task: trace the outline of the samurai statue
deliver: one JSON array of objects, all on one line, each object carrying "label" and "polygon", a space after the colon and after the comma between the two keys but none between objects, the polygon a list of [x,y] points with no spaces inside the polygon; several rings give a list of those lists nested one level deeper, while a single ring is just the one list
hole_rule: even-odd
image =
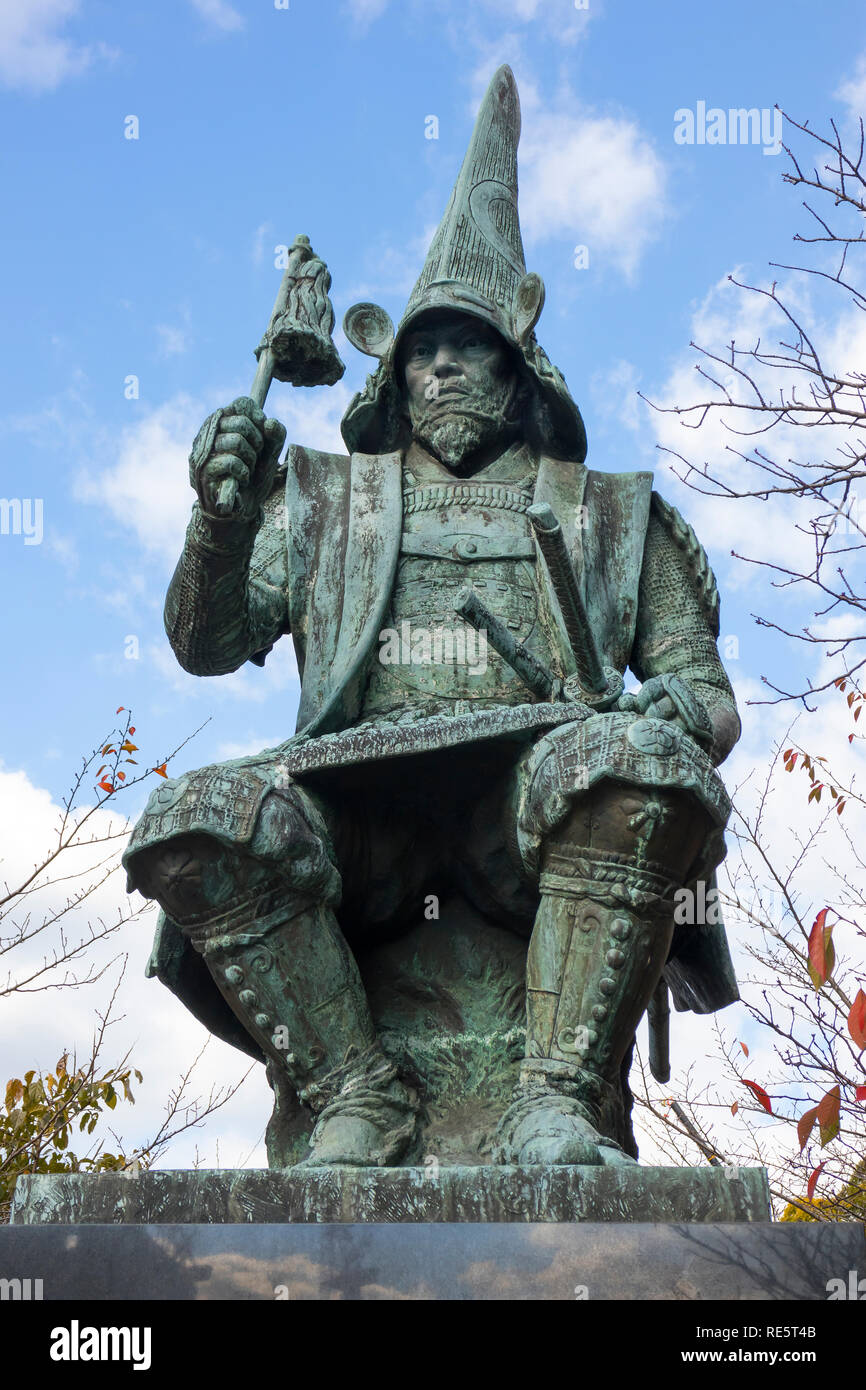
[{"label": "samurai statue", "polygon": [[[709,1014],[739,997],[722,923],[675,921],[675,894],[709,884],[724,855],[729,802],[717,770],[740,735],[734,695],[718,654],[719,595],[705,552],[679,512],[654,491],[651,472],[589,471],[582,414],[534,335],[545,297],[540,276],[526,272],[517,194],[518,91],[508,66],[494,75],[444,216],[398,329],[376,304],[358,304],[344,318],[347,340],[379,363],[342,418],[343,454],[293,446],[252,396],[239,398],[204,421],[189,458],[196,502],[164,612],[168,638],[183,669],[210,678],[263,662],[279,640],[291,634],[301,683],[296,732],[278,747],[165,780],[151,797],[124,854],[129,886],[161,907],[150,969],[217,1035],[265,1062],[276,1104],[267,1135],[271,1166],[416,1164],[435,1143],[445,1160],[543,1165],[635,1163],[628,1076],[638,1024],[649,1010],[653,1071],[665,1078],[667,1005]],[[301,293],[285,301],[280,332],[302,311],[329,337],[333,316],[316,259]],[[449,1102],[460,1145],[430,1121],[472,1038],[476,1060]]]}]

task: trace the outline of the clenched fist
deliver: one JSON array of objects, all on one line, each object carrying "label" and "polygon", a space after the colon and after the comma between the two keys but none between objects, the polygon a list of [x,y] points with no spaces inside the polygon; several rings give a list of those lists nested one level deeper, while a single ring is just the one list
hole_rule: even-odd
[{"label": "clenched fist", "polygon": [[231,516],[247,520],[255,519],[271,488],[286,434],[284,426],[275,419],[266,419],[262,409],[249,397],[239,397],[228,407],[216,411],[207,418],[195,439],[190,457],[190,482],[196,492],[202,512],[215,520]]}]

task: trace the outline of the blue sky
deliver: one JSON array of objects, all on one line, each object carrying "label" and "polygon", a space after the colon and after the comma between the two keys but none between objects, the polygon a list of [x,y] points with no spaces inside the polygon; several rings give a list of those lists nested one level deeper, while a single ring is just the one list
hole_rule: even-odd
[{"label": "blue sky", "polygon": [[[683,508],[709,551],[723,591],[723,629],[739,646],[730,668],[741,698],[755,695],[761,675],[803,671],[803,652],[755,627],[751,614],[783,601],[729,553],[750,541],[784,554],[786,518],[759,509],[735,514],[693,496],[668,475],[655,445],[672,440],[671,425],[642,406],[637,389],[661,401],[691,388],[691,339],[706,329],[717,345],[766,321],[722,287],[731,270],[767,280],[767,261],[789,260],[800,200],[781,181],[785,159],[754,145],[679,145],[673,138],[679,108],[780,107],[821,127],[834,115],[846,129],[866,103],[866,16],[858,3],[663,3],[550,0],[299,0],[177,0],[123,7],[104,0],[0,0],[0,165],[3,231],[0,498],[42,499],[43,543],[0,534],[1,631],[8,673],[1,695],[0,772],[6,773],[6,817],[25,826],[33,852],[81,756],[111,724],[116,706],[132,707],[143,753],[155,763],[208,717],[211,721],[175,770],[275,744],[293,732],[298,686],[288,642],[267,663],[218,681],[193,680],[177,668],[162,631],[161,608],[191,504],[185,457],[203,416],[248,389],[277,284],[274,249],[305,231],[331,268],[337,321],[355,300],[375,298],[398,320],[461,162],[479,97],[500,61],[514,67],[522,102],[521,211],[528,266],[545,277],[548,302],[537,335],[566,378],[587,422],[591,467],[658,469],[658,488]],[[348,372],[338,387],[302,392],[275,385],[268,402],[296,442],[337,449],[339,417],[370,366],[337,334]],[[20,1019],[10,1057],[35,1060],[40,1028],[50,1050],[64,1027],[45,1022],[41,996]],[[746,772],[780,727],[758,711],[750,717],[736,772]],[[146,956],[146,929],[127,943],[137,972]],[[237,1131],[255,1142],[252,1102]],[[589,267],[575,268],[575,246],[588,248]],[[428,116],[438,117],[438,140],[424,138]],[[124,138],[127,117],[138,117],[138,139]],[[128,376],[139,378],[138,399],[124,397]],[[793,599],[784,599],[784,617],[798,621]]]}]

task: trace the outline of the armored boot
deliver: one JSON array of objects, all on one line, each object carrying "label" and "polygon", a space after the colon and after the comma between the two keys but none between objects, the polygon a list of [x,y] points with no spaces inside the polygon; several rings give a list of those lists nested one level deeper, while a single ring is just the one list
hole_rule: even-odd
[{"label": "armored boot", "polygon": [[338,894],[333,884],[315,901],[299,892],[298,884],[276,874],[272,865],[258,862],[203,837],[189,837],[161,847],[137,865],[138,887],[158,900],[204,960],[220,992],[268,1061],[268,1073],[280,1108],[287,1086],[317,1118],[305,1164],[389,1165],[400,1161],[414,1138],[418,1104],[380,1048],[357,965],[338,925],[331,905]]},{"label": "armored boot", "polygon": [[[527,1045],[519,1082],[497,1131],[497,1162],[528,1164],[628,1164],[634,1162],[623,1149],[621,1066],[665,965],[673,936],[673,896],[694,858],[698,832],[703,833],[699,815],[686,798],[611,787],[596,789],[548,845],[540,878],[541,900],[530,944],[527,967]],[[613,842],[628,853],[608,848]]]},{"label": "armored boot", "polygon": [[271,1074],[286,1074],[299,1100],[317,1116],[305,1165],[392,1165],[404,1155],[414,1136],[418,1107],[416,1097],[401,1083],[396,1069],[380,1048],[357,966],[329,907],[283,903],[280,921],[263,936],[235,931],[210,937],[200,948],[218,988],[271,1063]]}]

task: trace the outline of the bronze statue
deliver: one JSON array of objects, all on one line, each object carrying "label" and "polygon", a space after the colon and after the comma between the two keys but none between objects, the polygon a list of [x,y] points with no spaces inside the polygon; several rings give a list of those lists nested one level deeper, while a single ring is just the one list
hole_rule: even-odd
[{"label": "bronze statue", "polygon": [[[636,1026],[650,1009],[654,1071],[664,1077],[668,989],[677,1007],[710,1013],[738,997],[722,926],[674,924],[674,892],[710,879],[723,856],[728,800],[716,769],[740,735],[734,697],[717,652],[719,594],[704,552],[680,514],[652,490],[652,474],[588,471],[583,420],[564,382],[534,337],[545,288],[525,267],[517,207],[518,96],[509,67],[495,73],[445,215],[397,333],[377,305],[358,305],[345,316],[348,340],[380,361],[342,420],[347,455],[291,446],[281,466],[285,429],[260,409],[271,373],[302,382],[337,378],[326,270],[302,241],[261,353],[255,392],[207,418],[189,459],[197,501],[166,605],[166,631],[183,668],[213,677],[264,659],[281,636],[292,633],[302,684],[296,734],[276,749],[186,774],[155,791],[124,855],[130,884],[162,907],[150,969],[214,1032],[265,1061],[277,1102],[268,1135],[270,1163],[385,1165],[416,1162],[429,1153],[475,1163],[610,1164],[635,1162],[628,1077]],[[642,682],[638,694],[622,693],[626,667]]]}]

